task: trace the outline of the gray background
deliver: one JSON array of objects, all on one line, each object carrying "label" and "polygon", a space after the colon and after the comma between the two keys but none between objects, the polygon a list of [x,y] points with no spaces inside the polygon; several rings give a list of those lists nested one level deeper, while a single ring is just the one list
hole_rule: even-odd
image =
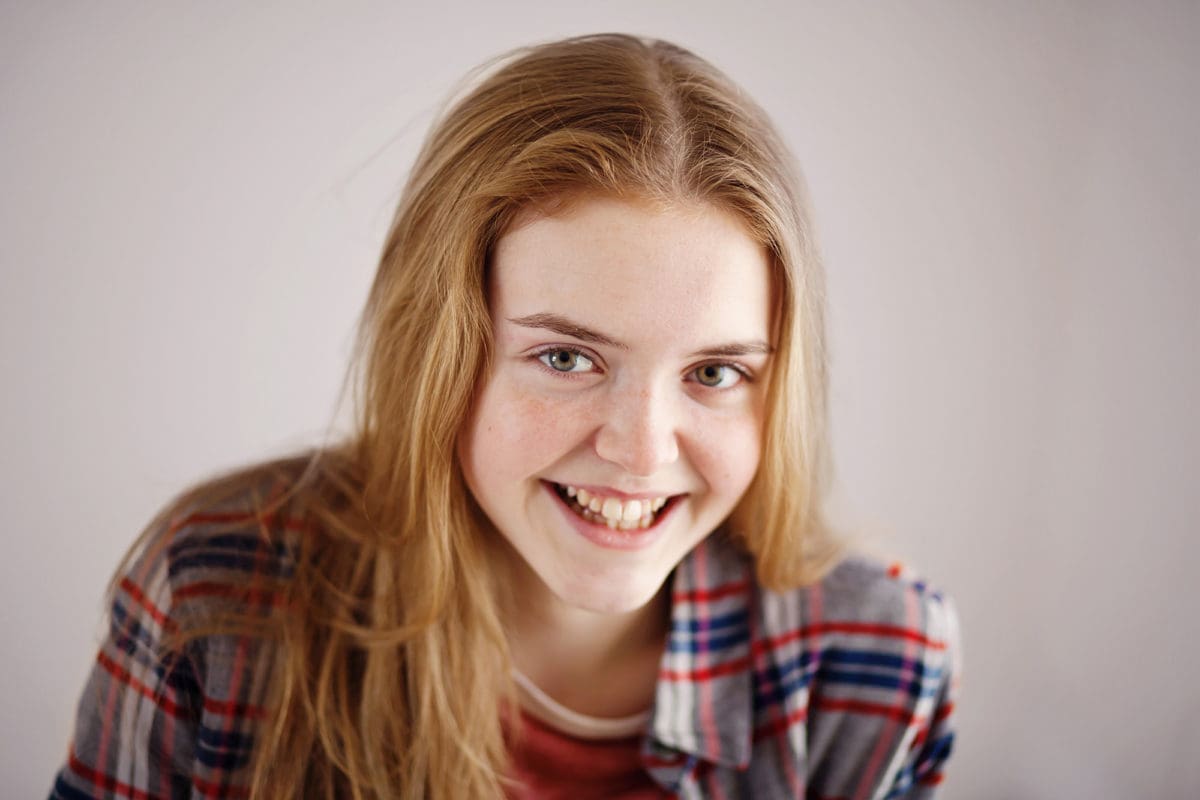
[{"label": "gray background", "polygon": [[104,581],[132,537],[171,493],[209,472],[320,440],[334,419],[350,336],[402,178],[439,103],[469,67],[511,46],[577,33],[616,29],[676,39],[723,66],[772,112],[808,172],[830,276],[839,503],[846,515],[957,598],[966,641],[960,747],[948,773],[947,798],[1185,798],[1200,784],[1200,691],[1196,690],[1198,519],[1197,314],[1200,309],[1200,93],[1200,3],[1175,3],[559,3],[514,0],[504,3],[439,3],[418,13],[399,4],[225,3],[6,3],[0,7],[0,191],[2,497],[3,723],[0,763],[6,797],[43,795],[63,755],[77,697],[97,644]]}]

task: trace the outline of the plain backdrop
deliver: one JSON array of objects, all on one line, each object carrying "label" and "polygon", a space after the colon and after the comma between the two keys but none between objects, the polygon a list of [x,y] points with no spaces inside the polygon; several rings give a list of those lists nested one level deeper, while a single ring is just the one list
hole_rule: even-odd
[{"label": "plain backdrop", "polygon": [[157,508],[182,487],[214,471],[318,442],[333,423],[353,330],[404,175],[440,103],[473,65],[514,46],[579,33],[615,30],[660,36],[692,48],[726,70],[771,112],[807,172],[829,274],[838,496],[848,515],[957,599],[966,644],[959,741],[944,794],[949,798],[1186,798],[1200,785],[1200,691],[1197,686],[1200,537],[1197,318],[1200,313],[1200,4],[1193,2],[571,3],[512,0],[504,3],[141,3],[4,3],[0,8],[0,330],[3,552],[0,770],[5,797],[44,796],[63,757],[76,703],[99,638],[104,584],[120,555]]}]

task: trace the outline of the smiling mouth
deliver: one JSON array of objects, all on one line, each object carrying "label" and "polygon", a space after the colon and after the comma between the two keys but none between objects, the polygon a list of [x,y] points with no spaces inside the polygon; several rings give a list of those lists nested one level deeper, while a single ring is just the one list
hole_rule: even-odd
[{"label": "smiling mouth", "polygon": [[[562,484],[547,482],[563,502],[575,515],[592,524],[605,526],[613,530],[631,531],[649,529],[668,512],[683,495],[675,495],[652,501],[627,501],[623,503],[613,498],[601,498]],[[632,503],[637,503],[638,507],[632,508]]]}]

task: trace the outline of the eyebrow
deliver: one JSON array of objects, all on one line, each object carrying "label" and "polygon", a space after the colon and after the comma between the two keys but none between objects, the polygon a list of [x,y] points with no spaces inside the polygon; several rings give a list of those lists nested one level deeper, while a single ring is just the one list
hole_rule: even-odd
[{"label": "eyebrow", "polygon": [[[560,315],[543,312],[515,318],[508,318],[509,322],[522,327],[547,330],[592,344],[611,347],[626,351],[630,350],[629,346],[601,333],[591,330]],[[734,357],[738,356],[773,353],[773,349],[767,342],[760,340],[722,344],[704,348],[689,355],[689,357]]]}]

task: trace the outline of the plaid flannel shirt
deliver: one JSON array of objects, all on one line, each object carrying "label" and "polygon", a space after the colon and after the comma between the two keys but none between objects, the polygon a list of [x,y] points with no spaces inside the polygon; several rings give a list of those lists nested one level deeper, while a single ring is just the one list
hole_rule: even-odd
[{"label": "plaid flannel shirt", "polygon": [[[767,592],[756,584],[751,562],[716,533],[691,552],[673,572],[671,628],[662,661],[653,714],[642,747],[643,763],[653,780],[679,798],[930,798],[954,741],[952,715],[958,673],[956,616],[948,599],[900,569],[853,556],[816,585],[784,593]],[[207,610],[244,590],[250,576],[265,569],[286,575],[290,551],[258,534],[258,523],[245,510],[225,509],[189,517],[172,528],[169,547],[137,560],[121,580],[113,602],[111,624],[80,702],[74,736],[49,796],[57,800],[102,797],[141,798],[246,798],[256,729],[263,718],[268,674],[260,643],[244,638],[213,636],[191,642],[183,657],[163,658],[160,643],[190,613]],[[246,519],[245,531],[216,530],[213,525]],[[299,521],[270,518],[267,524],[299,531]]]}]

